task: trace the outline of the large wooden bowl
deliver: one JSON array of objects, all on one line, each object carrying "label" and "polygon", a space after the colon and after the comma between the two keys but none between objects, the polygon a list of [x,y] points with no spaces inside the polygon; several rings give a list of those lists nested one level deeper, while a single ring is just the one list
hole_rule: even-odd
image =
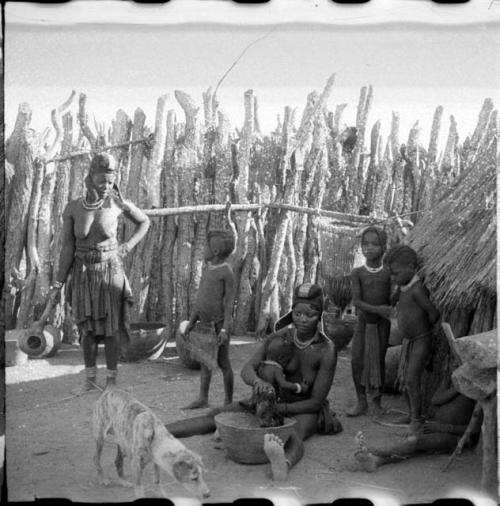
[{"label": "large wooden bowl", "polygon": [[127,348],[123,353],[122,359],[127,362],[137,362],[147,360],[155,360],[163,353],[167,340],[166,327],[164,322],[143,322],[135,322],[130,324],[130,341]]},{"label": "large wooden bowl", "polygon": [[264,452],[264,435],[271,433],[277,435],[285,444],[293,431],[297,420],[285,417],[284,425],[276,427],[261,427],[256,416],[249,413],[241,412],[228,412],[215,415],[215,422],[229,458],[241,464],[263,464],[268,462],[267,456]]}]

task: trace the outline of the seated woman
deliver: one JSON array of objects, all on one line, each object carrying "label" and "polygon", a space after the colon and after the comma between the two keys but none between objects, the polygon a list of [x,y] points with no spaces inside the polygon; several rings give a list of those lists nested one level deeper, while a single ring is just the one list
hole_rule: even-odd
[{"label": "seated woman", "polygon": [[[450,375],[436,391],[431,401],[435,409],[432,419],[428,420],[424,423],[422,431],[401,441],[395,442],[384,447],[368,447],[362,435],[358,433],[356,440],[358,446],[354,456],[364,471],[373,472],[380,466],[405,460],[422,453],[452,453],[466,430],[474,411],[475,401],[461,394],[452,384]],[[482,413],[474,421],[468,446],[475,446],[479,438],[482,421]]]},{"label": "seated woman", "polygon": [[[301,384],[306,383],[310,386],[306,391],[296,392],[282,391],[280,401],[277,405],[278,411],[284,415],[294,417],[297,421],[294,432],[285,444],[273,434],[266,434],[264,438],[264,450],[270,461],[273,479],[279,481],[287,479],[289,470],[302,458],[304,451],[303,441],[314,434],[330,434],[340,432],[342,428],[334,413],[330,411],[327,397],[333,381],[337,358],[337,351],[334,344],[322,331],[323,291],[319,285],[309,284],[302,284],[295,289],[291,312],[283,316],[276,324],[274,333],[267,337],[259,348],[242,369],[241,376],[244,382],[253,388],[256,394],[266,391],[272,386],[257,375],[259,367],[267,355],[270,344],[277,339],[293,342],[293,355],[284,368],[286,379],[291,382]],[[185,437],[215,431],[214,416],[220,412],[245,410],[238,402],[233,404],[212,410],[209,414],[168,424],[167,428],[175,437]]]}]

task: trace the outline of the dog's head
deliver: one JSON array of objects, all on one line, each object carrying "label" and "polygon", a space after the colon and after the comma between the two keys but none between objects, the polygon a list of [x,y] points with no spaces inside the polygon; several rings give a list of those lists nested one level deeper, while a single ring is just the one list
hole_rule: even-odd
[{"label": "dog's head", "polygon": [[203,464],[200,456],[186,449],[177,456],[172,467],[172,472],[176,480],[180,483],[187,489],[194,493],[199,498],[206,498],[210,496],[210,492],[203,478],[204,470]]}]

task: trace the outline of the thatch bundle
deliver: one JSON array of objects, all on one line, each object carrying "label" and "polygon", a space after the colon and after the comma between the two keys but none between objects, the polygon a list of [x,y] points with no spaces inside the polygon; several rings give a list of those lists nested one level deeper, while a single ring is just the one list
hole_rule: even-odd
[{"label": "thatch bundle", "polygon": [[450,314],[460,308],[471,313],[481,308],[482,314],[480,326],[473,331],[489,331],[494,325],[496,301],[496,174],[498,159],[496,121],[496,111],[489,111],[487,125],[480,136],[476,146],[470,146],[474,153],[468,152],[468,162],[462,173],[455,179],[433,208],[420,219],[411,234],[410,243],[421,256],[426,283],[436,303],[444,313]]}]

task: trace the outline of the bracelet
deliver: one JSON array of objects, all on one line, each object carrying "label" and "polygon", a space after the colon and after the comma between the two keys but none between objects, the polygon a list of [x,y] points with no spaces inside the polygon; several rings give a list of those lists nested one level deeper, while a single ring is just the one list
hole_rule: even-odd
[{"label": "bracelet", "polygon": [[55,288],[58,289],[62,288],[63,284],[64,283],[60,281],[56,281],[52,284],[51,288]]},{"label": "bracelet", "polygon": [[299,383],[295,383],[296,389],[296,393],[301,393],[302,389],[301,385]]}]

